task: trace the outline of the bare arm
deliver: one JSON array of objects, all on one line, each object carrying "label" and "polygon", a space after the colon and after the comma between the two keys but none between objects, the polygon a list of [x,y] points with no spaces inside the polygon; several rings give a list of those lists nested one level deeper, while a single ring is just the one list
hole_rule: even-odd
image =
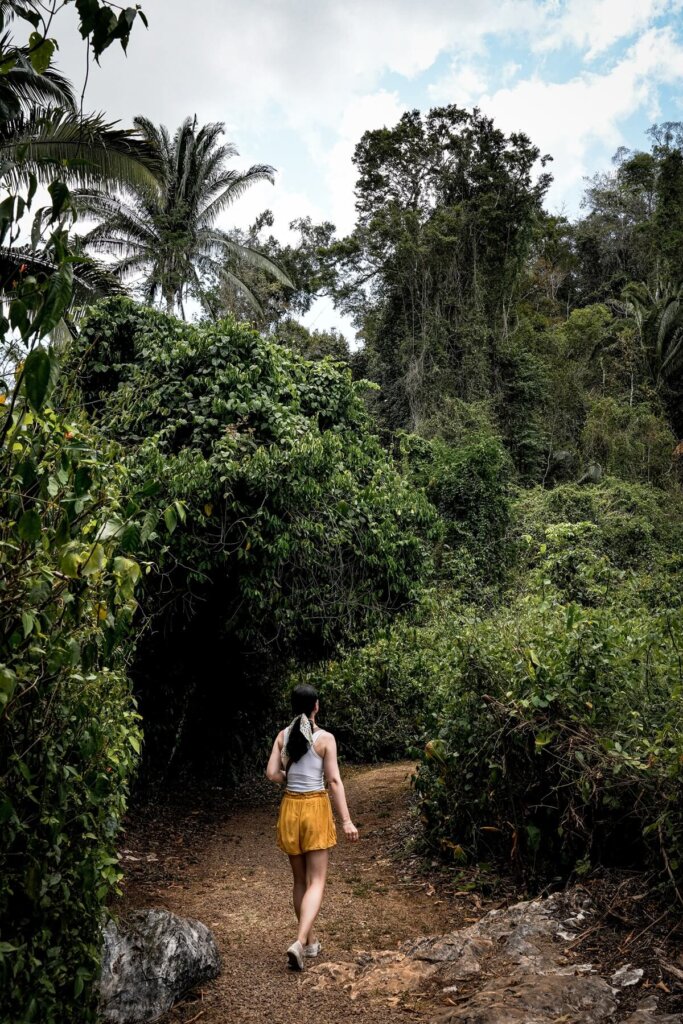
[{"label": "bare arm", "polygon": [[286,773],[282,766],[282,752],[284,741],[284,730],[282,730],[275,739],[266,769],[265,773],[268,780],[278,784],[283,784],[286,780]]},{"label": "bare arm", "polygon": [[329,786],[331,799],[334,807],[341,820],[346,838],[353,842],[358,841],[358,832],[349,815],[344,786],[340,774],[338,765],[336,740],[332,734],[328,734],[324,737],[323,746],[323,760],[325,777]]}]

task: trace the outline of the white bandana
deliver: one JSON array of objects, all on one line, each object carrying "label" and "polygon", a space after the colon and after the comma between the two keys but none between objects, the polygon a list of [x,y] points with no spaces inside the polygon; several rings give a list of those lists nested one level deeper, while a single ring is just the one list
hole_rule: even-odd
[{"label": "white bandana", "polygon": [[283,749],[283,757],[288,759],[287,744],[293,727],[298,721],[301,733],[306,740],[309,747],[313,744],[313,734],[311,722],[306,714],[302,714],[294,719],[286,729],[285,742]]}]

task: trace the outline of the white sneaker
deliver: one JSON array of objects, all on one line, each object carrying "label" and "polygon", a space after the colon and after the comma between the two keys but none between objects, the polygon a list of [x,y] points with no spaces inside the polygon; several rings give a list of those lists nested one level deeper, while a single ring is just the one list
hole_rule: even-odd
[{"label": "white sneaker", "polygon": [[304,967],[304,947],[301,942],[297,940],[287,949],[287,953],[290,969],[302,971]]},{"label": "white sneaker", "polygon": [[303,946],[303,953],[304,957],[315,958],[320,954],[321,950],[321,945],[320,941],[316,941],[316,942]]}]

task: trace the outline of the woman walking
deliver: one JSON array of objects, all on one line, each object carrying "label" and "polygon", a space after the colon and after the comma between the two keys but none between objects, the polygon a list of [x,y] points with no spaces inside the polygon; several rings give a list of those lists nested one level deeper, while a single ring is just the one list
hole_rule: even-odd
[{"label": "woman walking", "polygon": [[322,948],[314,936],[313,927],[321,907],[327,875],[329,849],[336,845],[336,832],[329,797],[325,787],[327,781],[331,798],[347,839],[353,842],[358,840],[358,832],[349,815],[344,788],[338,768],[336,743],[333,734],[317,727],[315,719],[319,709],[318,693],[310,685],[299,685],[292,691],[292,709],[296,717],[275,739],[266,771],[268,780],[287,785],[278,816],[277,835],[278,847],[288,854],[293,876],[293,902],[299,925],[297,938],[287,950],[289,966],[297,971],[304,968],[304,958],[317,956]]}]

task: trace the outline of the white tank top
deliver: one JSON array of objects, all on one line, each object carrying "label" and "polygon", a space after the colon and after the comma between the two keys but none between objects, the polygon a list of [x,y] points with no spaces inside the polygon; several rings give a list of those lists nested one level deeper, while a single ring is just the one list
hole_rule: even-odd
[{"label": "white tank top", "polygon": [[[304,755],[296,762],[290,762],[287,774],[286,789],[291,792],[300,793],[320,791],[325,788],[323,765],[323,758],[315,748],[317,740],[324,734],[325,730],[317,730],[313,735],[313,740],[311,745]],[[285,730],[283,750],[287,743],[289,735],[289,727]]]}]

